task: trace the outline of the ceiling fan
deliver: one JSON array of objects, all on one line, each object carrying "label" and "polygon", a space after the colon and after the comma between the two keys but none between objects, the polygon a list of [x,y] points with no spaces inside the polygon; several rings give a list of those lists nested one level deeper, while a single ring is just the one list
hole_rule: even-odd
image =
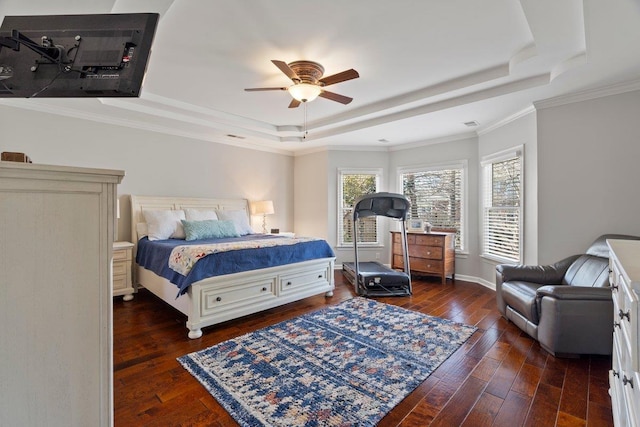
[{"label": "ceiling fan", "polygon": [[324,87],[349,80],[359,78],[357,70],[351,69],[332,75],[323,78],[324,67],[318,63],[304,60],[287,63],[277,60],[272,60],[272,63],[278,67],[283,73],[292,80],[294,84],[288,87],[252,88],[246,88],[245,91],[260,91],[279,90],[288,91],[293,98],[288,108],[296,108],[302,103],[312,101],[317,97],[321,97],[344,104],[348,104],[354,99],[349,97],[324,90]]}]

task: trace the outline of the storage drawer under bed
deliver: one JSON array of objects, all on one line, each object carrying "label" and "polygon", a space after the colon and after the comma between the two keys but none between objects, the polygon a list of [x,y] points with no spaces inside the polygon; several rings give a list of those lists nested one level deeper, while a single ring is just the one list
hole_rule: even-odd
[{"label": "storage drawer under bed", "polygon": [[252,304],[276,298],[275,289],[276,281],[276,277],[272,276],[261,280],[242,283],[232,283],[224,287],[202,290],[201,299],[202,308],[201,315],[219,314],[225,311],[232,310]]},{"label": "storage drawer under bed", "polygon": [[320,269],[304,272],[294,273],[280,276],[279,285],[279,291],[282,296],[288,293],[295,292],[299,289],[313,283],[322,282],[329,282],[328,277],[328,272],[326,268],[318,268]]}]

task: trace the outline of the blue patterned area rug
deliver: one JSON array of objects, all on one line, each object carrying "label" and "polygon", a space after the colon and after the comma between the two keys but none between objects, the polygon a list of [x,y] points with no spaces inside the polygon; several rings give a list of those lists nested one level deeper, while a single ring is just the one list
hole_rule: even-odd
[{"label": "blue patterned area rug", "polygon": [[434,317],[357,296],[352,299],[224,342],[209,348],[180,357],[178,361],[201,382],[204,386],[241,426],[373,426],[423,381],[474,333],[477,328]]}]

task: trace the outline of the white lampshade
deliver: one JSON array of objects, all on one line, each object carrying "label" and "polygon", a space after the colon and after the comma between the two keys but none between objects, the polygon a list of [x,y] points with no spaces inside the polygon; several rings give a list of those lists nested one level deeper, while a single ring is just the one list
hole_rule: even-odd
[{"label": "white lampshade", "polygon": [[297,100],[301,102],[307,102],[312,101],[318,97],[322,91],[320,87],[316,85],[305,83],[300,83],[289,87],[288,90],[292,97]]},{"label": "white lampshade", "polygon": [[257,201],[252,203],[251,208],[252,214],[257,215],[263,215],[274,214],[274,208],[272,200],[265,200],[263,201]]}]

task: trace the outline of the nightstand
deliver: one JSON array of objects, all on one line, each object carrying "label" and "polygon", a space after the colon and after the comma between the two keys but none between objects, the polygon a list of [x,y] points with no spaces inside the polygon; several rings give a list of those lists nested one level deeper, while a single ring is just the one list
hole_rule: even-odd
[{"label": "nightstand", "polygon": [[112,270],[113,296],[125,295],[123,297],[123,301],[129,301],[133,299],[134,289],[132,285],[132,263],[133,243],[123,241],[113,242],[113,259]]}]

